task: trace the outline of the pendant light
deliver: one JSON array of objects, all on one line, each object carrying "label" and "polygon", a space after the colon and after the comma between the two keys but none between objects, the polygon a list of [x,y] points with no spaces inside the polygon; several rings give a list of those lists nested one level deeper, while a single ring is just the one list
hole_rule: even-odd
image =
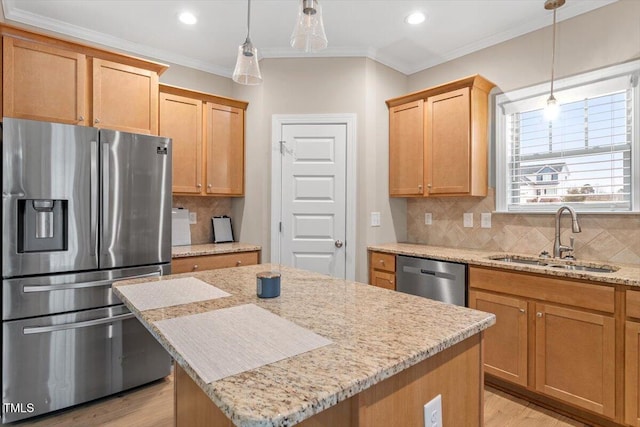
[{"label": "pendant light", "polygon": [[322,14],[322,10],[317,0],[301,0],[296,23],[290,42],[292,47],[307,52],[314,52],[326,48],[328,43],[323,24]]},{"label": "pendant light", "polygon": [[550,93],[544,112],[545,118],[550,121],[554,120],[558,117],[560,106],[553,94],[555,56],[556,34],[556,9],[565,4],[565,0],[546,0],[543,7],[547,10],[553,10],[553,35],[552,37],[553,41],[552,50],[551,73],[551,82]]},{"label": "pendant light", "polygon": [[247,85],[256,85],[262,83],[262,77],[260,72],[257,54],[257,50],[253,45],[250,38],[250,6],[251,0],[248,0],[247,19],[247,36],[245,42],[239,46],[237,60],[232,78],[236,83]]}]

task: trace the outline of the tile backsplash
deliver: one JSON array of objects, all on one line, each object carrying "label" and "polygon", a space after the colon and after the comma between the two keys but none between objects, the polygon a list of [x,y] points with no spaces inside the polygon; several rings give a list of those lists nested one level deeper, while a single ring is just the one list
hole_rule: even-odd
[{"label": "tile backsplash", "polygon": [[212,216],[217,216],[226,215],[231,216],[231,199],[227,197],[223,198],[213,197],[200,197],[178,196],[173,196],[173,207],[181,207],[187,209],[191,212],[195,212],[197,216],[197,224],[190,225],[191,231],[191,240],[192,244],[196,244],[209,243],[213,242],[213,234],[211,220]]},{"label": "tile backsplash", "polygon": [[[452,197],[453,198],[407,199],[407,230],[408,242],[440,246],[522,253],[536,255],[545,250],[552,254],[555,230],[553,214],[505,214],[493,213],[491,217],[491,228],[481,228],[481,213],[492,212],[495,208],[494,189],[490,188],[488,196],[484,198]],[[579,220],[582,229],[582,233],[572,234],[569,216],[565,213],[561,220],[563,244],[568,244],[571,236],[575,237],[575,255],[578,260],[593,260],[598,261],[640,264],[640,214],[578,214]],[[473,213],[473,228],[463,228],[463,213]],[[425,213],[432,213],[432,225],[425,225]]]}]

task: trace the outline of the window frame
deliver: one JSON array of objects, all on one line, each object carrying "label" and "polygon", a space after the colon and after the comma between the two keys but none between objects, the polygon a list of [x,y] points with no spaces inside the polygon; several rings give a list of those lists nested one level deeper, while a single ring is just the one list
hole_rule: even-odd
[{"label": "window frame", "polygon": [[[633,108],[632,118],[631,173],[631,187],[630,210],[614,210],[596,209],[591,205],[571,205],[580,213],[610,213],[619,214],[640,213],[640,67],[640,59],[561,79],[554,80],[554,93],[559,94],[558,98],[561,103],[561,91],[622,77],[630,78]],[[495,134],[496,184],[495,193],[496,213],[556,213],[557,205],[520,206],[515,209],[509,209],[507,193],[510,180],[508,162],[507,121],[507,113],[503,107],[507,104],[528,101],[538,98],[545,100],[549,93],[550,82],[545,82],[537,85],[496,95],[494,99]]]}]

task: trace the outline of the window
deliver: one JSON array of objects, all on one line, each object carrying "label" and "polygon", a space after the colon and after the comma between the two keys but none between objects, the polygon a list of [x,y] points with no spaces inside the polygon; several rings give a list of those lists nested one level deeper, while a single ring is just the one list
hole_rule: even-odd
[{"label": "window", "polygon": [[560,116],[552,121],[545,120],[542,108],[549,94],[549,84],[544,84],[496,96],[496,210],[502,212],[535,212],[556,211],[559,206],[567,204],[582,212],[607,212],[640,211],[640,150],[639,123],[640,105],[638,85],[640,60],[557,81],[555,95],[561,105]]}]

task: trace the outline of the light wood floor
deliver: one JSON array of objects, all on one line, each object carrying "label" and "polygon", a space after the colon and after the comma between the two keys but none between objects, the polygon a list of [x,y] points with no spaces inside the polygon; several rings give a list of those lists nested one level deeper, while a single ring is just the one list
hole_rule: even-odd
[{"label": "light wood floor", "polygon": [[[91,426],[112,427],[132,426],[139,427],[173,427],[173,375],[166,378],[123,394],[102,399],[67,410],[25,421],[11,424],[9,426],[30,427],[87,427]],[[492,388],[485,387],[485,427],[586,427],[585,425]]]}]

